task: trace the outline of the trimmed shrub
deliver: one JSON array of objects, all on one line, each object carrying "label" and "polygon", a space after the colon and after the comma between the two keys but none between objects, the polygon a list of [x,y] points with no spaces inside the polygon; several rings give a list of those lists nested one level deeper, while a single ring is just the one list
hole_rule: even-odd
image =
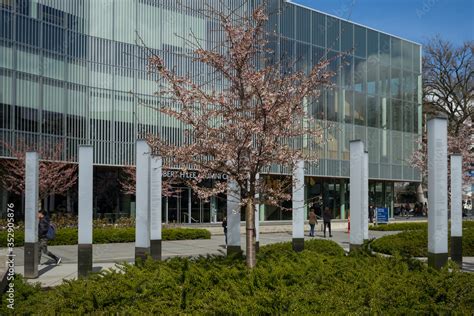
[{"label": "trimmed shrub", "polygon": [[[363,254],[345,256],[329,241],[314,240],[305,244],[305,251],[298,253],[288,250],[292,243],[287,243],[263,247],[257,257],[257,267],[251,270],[245,268],[244,261],[221,257],[212,257],[192,259],[175,258],[160,262],[147,261],[141,266],[126,265],[120,266],[120,271],[107,271],[92,275],[87,279],[72,280],[49,291],[33,291],[27,296],[19,294],[15,308],[15,314],[163,314],[167,315],[190,314],[234,315],[287,314],[305,315],[314,314],[444,314],[453,313],[471,315],[474,302],[474,275],[461,272],[455,268],[451,273],[447,268],[440,271],[431,269],[419,261],[403,259],[399,257],[387,258]],[[11,312],[2,305],[0,313],[7,314]],[[327,247],[334,249],[325,254],[320,251]]]},{"label": "trimmed shrub", "polygon": [[[400,231],[417,230],[424,229],[426,230],[428,226],[428,222],[408,222],[404,223],[397,223],[377,225],[369,226],[370,231],[371,230],[380,231]],[[474,221],[470,220],[464,220],[463,223],[463,228],[465,228],[474,229]]]},{"label": "trimmed shrub", "polygon": [[[93,244],[135,242],[135,228],[125,227],[105,227],[103,228],[93,228]],[[204,229],[172,228],[162,228],[162,240],[180,240],[203,239],[211,239],[211,234],[208,230]],[[57,230],[55,239],[48,242],[49,245],[75,245],[78,241],[78,232],[77,228],[61,228]],[[15,246],[23,246],[24,242],[24,231],[15,231]],[[0,247],[6,247],[7,241],[7,231],[0,231]]]},{"label": "trimmed shrub", "polygon": [[425,222],[408,222],[406,223],[402,223],[382,224],[370,226],[369,225],[369,230],[380,231],[403,231],[414,230],[427,229],[427,223]]},{"label": "trimmed shrub", "polygon": [[[385,236],[374,240],[371,244],[372,249],[377,252],[394,255],[398,253],[403,256],[426,257],[427,255],[428,234],[426,229],[423,230],[407,231],[392,235]],[[468,227],[471,225],[465,225],[463,229],[463,256],[474,256],[474,228]],[[448,246],[450,250],[450,239],[448,236]]]}]

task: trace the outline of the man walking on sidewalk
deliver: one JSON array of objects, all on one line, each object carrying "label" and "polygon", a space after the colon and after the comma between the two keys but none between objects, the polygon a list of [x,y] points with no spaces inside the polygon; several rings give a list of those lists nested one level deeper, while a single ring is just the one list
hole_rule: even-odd
[{"label": "man walking on sidewalk", "polygon": [[61,261],[61,258],[56,256],[47,249],[48,237],[48,232],[50,229],[50,224],[48,220],[45,216],[45,215],[44,211],[40,210],[38,213],[39,225],[38,229],[39,245],[39,258],[38,263],[40,263],[42,254],[44,254],[55,260],[56,264],[59,265]]}]

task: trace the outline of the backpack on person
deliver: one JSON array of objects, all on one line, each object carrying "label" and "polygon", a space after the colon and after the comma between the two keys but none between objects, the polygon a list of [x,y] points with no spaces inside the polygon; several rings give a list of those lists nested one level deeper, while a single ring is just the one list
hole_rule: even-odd
[{"label": "backpack on person", "polygon": [[49,224],[48,230],[46,236],[46,237],[48,240],[52,240],[55,239],[56,232],[56,228],[54,224],[50,223]]}]

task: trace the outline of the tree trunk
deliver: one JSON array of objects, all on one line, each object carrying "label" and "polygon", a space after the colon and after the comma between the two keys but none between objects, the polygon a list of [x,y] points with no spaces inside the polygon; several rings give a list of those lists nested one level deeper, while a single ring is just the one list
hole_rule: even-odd
[{"label": "tree trunk", "polygon": [[256,255],[255,232],[255,211],[253,206],[253,202],[249,199],[246,206],[246,263],[248,268],[254,268],[256,265]]},{"label": "tree trunk", "polygon": [[49,207],[51,212],[53,212],[55,209],[55,196],[56,195],[52,194],[49,199]]},{"label": "tree trunk", "polygon": [[71,195],[71,191],[69,190],[67,190],[66,199],[66,206],[67,212],[68,214],[72,214],[72,208],[71,204],[72,200]]}]

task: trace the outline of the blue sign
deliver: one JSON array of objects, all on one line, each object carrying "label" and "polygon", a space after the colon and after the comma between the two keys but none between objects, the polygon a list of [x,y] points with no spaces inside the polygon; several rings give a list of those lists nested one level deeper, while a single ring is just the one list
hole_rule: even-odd
[{"label": "blue sign", "polygon": [[389,213],[388,208],[377,208],[377,216],[376,218],[377,224],[383,223],[387,224],[389,220]]}]

